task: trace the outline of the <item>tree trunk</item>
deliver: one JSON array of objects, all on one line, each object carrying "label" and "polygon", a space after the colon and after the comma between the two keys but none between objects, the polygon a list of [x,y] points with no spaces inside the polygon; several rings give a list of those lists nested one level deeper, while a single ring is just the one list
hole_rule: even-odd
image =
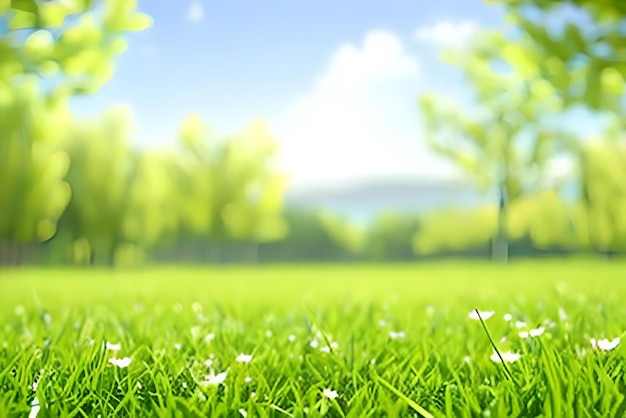
[{"label": "tree trunk", "polygon": [[505,187],[506,186],[502,185],[499,188],[498,226],[496,238],[493,242],[492,251],[492,256],[493,260],[507,264],[509,257],[509,246],[507,228],[506,222],[507,218],[507,207],[508,205]]},{"label": "tree trunk", "polygon": [[115,254],[117,246],[114,242],[108,250],[107,259],[107,261],[108,267],[113,268],[115,267]]},{"label": "tree trunk", "polygon": [[252,242],[249,248],[249,259],[252,264],[258,264],[259,262],[259,244],[256,242]]}]

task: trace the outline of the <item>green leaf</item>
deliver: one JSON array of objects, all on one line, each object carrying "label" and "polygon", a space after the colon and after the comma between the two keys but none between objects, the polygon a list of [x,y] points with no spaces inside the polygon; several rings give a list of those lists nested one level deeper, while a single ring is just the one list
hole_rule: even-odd
[{"label": "green leaf", "polygon": [[38,6],[35,0],[11,0],[11,8],[22,11],[37,14],[39,10]]},{"label": "green leaf", "polygon": [[601,73],[601,81],[602,91],[608,94],[617,96],[621,96],[624,92],[624,85],[625,81],[623,75],[616,69],[612,67],[608,67],[603,69]]},{"label": "green leaf", "polygon": [[141,13],[136,13],[125,21],[125,30],[130,31],[141,31],[145,30],[149,28],[153,25],[153,18],[147,14]]}]

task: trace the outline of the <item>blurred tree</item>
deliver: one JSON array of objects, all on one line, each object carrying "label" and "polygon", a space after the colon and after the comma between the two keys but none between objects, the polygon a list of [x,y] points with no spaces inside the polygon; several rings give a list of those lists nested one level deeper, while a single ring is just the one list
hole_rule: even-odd
[{"label": "blurred tree", "polygon": [[179,194],[181,205],[181,223],[183,230],[196,236],[209,237],[218,244],[214,251],[219,255],[219,243],[234,239],[251,242],[252,258],[256,258],[257,244],[282,238],[286,232],[286,224],[282,216],[282,205],[286,178],[271,166],[278,147],[263,122],[256,121],[238,135],[223,140],[209,136],[209,129],[198,115],[192,115],[184,121],[181,131],[182,152],[180,161]]},{"label": "blurred tree", "polygon": [[[508,20],[519,29],[507,47],[515,53],[509,63],[517,69],[527,68],[533,75],[549,81],[556,89],[567,105],[583,104],[595,110],[608,111],[624,116],[626,103],[622,100],[626,73],[626,45],[623,28],[626,17],[626,2],[619,0],[489,0],[489,3],[504,4],[508,11]],[[626,128],[626,123],[623,117],[619,121],[622,129]]]},{"label": "blurred tree", "polygon": [[626,20],[626,2],[619,0],[566,0],[558,2],[543,0],[491,0],[492,3],[505,4],[509,12],[508,20],[519,28],[517,34],[509,40],[507,48],[516,48],[517,52],[510,63],[514,68],[530,68],[529,76],[547,80],[563,100],[566,107],[584,106],[596,112],[613,116],[605,139],[616,142],[612,145],[605,143],[599,148],[590,149],[580,141],[572,141],[567,145],[578,162],[581,203],[576,206],[576,225],[579,232],[583,231],[582,241],[586,246],[598,250],[621,247],[618,243],[621,232],[620,200],[621,193],[615,176],[623,146],[623,133],[626,128],[626,102],[624,98],[626,71],[626,47],[624,27]]},{"label": "blurred tree", "polygon": [[[94,92],[113,75],[112,59],[127,46],[121,37],[125,31],[144,29],[151,24],[150,18],[143,14],[135,12],[136,2],[127,0],[109,0],[104,3],[80,0],[37,2],[33,0],[0,0],[0,122],[0,178],[7,180],[0,183],[0,263],[3,259],[2,253],[12,253],[24,243],[47,240],[55,234],[57,220],[69,199],[69,187],[63,180],[69,164],[68,156],[58,147],[58,143],[68,128],[71,120],[68,109],[68,100],[74,94]],[[104,6],[103,11],[97,10],[100,5]]]},{"label": "blurred tree", "polygon": [[498,229],[498,208],[494,205],[475,208],[441,210],[427,214],[422,217],[420,229],[413,237],[413,248],[419,254],[426,255],[448,250],[464,250],[474,247],[487,246]]},{"label": "blurred tree", "polygon": [[[128,108],[120,106],[109,109],[99,121],[78,123],[68,136],[66,148],[72,162],[66,178],[72,190],[71,199],[59,222],[60,235],[74,243],[78,240],[85,240],[89,245],[90,263],[94,264],[99,259],[113,266],[115,259],[115,251],[122,243],[139,238],[139,227],[136,220],[130,219],[131,212],[132,194],[138,158],[131,153],[128,141],[131,124],[131,114]],[[140,213],[138,219],[144,218],[145,213]]]},{"label": "blurred tree", "polygon": [[177,185],[175,181],[175,161],[169,153],[156,150],[144,150],[136,154],[135,161],[134,178],[131,184],[130,194],[128,202],[128,213],[124,227],[125,236],[129,242],[142,249],[149,249],[169,239],[179,228],[178,203],[173,197],[177,194]]},{"label": "blurred tree", "polygon": [[626,250],[626,142],[622,141],[618,142],[604,139],[599,141],[590,143],[580,155],[579,169],[581,202],[586,216],[578,218],[577,228],[582,232],[583,241],[588,248],[607,253],[620,250]]},{"label": "blurred tree", "polygon": [[420,223],[418,216],[391,212],[389,213],[381,213],[374,221],[370,228],[367,230],[364,247],[364,252],[370,257],[381,260],[410,259],[413,254],[413,243],[414,237],[418,231]]},{"label": "blurred tree", "polygon": [[524,50],[513,44],[509,44],[504,35],[497,32],[485,32],[476,38],[473,47],[465,51],[447,51],[443,59],[463,69],[466,80],[474,95],[471,110],[463,111],[452,101],[426,94],[420,99],[428,140],[434,150],[452,160],[473,179],[484,190],[497,190],[498,200],[498,226],[494,249],[494,257],[501,260],[508,259],[507,207],[521,196],[540,187],[545,178],[546,163],[558,150],[559,141],[569,136],[549,126],[550,117],[563,110],[563,104],[552,85],[538,78],[529,78],[529,68],[512,68],[506,64]]},{"label": "blurred tree", "polygon": [[326,210],[321,210],[318,215],[321,223],[327,233],[339,247],[343,249],[353,256],[357,256],[363,253],[366,242],[366,228],[351,222],[339,214]]}]

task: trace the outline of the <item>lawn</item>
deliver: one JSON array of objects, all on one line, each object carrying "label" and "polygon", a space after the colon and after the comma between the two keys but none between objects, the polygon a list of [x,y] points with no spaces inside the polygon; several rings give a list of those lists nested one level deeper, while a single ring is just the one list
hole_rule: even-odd
[{"label": "lawn", "polygon": [[[625,409],[624,347],[616,340],[626,329],[626,263],[568,260],[545,262],[520,262],[505,266],[465,262],[388,266],[294,266],[206,268],[175,267],[128,270],[0,270],[0,416],[113,416],[343,417],[446,416],[535,417],[620,417]],[[484,323],[469,316],[474,308],[481,310]]]}]

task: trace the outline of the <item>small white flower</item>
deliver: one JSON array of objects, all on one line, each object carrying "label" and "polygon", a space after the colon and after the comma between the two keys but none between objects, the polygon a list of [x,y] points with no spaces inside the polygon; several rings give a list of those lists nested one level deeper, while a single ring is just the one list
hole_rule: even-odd
[{"label": "small white flower", "polygon": [[21,316],[25,314],[25,309],[23,305],[17,305],[15,308],[15,315],[17,316]]},{"label": "small white flower", "polygon": [[[506,362],[511,363],[517,361],[521,358],[521,355],[517,353],[507,352],[501,352],[502,359]],[[501,362],[500,358],[496,352],[494,352],[490,357],[491,360],[495,362]]]},{"label": "small white flower", "polygon": [[256,396],[256,392],[251,392],[250,394],[250,398],[255,398]]},{"label": "small white flower", "polygon": [[374,358],[373,358],[370,360],[370,364],[373,365],[377,364],[376,363],[376,359]]},{"label": "small white flower", "polygon": [[239,412],[242,416],[242,417],[246,418],[247,417],[247,413],[244,409],[240,408],[239,411]]},{"label": "small white flower", "polygon": [[194,326],[190,328],[190,332],[192,337],[192,339],[196,340],[200,337],[201,327],[199,326]]},{"label": "small white flower", "polygon": [[427,305],[425,310],[427,315],[430,316],[434,313],[436,307],[430,304],[428,305]]},{"label": "small white flower", "polygon": [[495,313],[495,311],[480,311],[472,310],[468,315],[469,318],[475,320],[480,320],[481,317],[484,321],[492,317]]},{"label": "small white flower", "polygon": [[568,322],[568,316],[565,310],[561,307],[558,308],[558,313],[560,321],[563,322]]},{"label": "small white flower", "polygon": [[519,337],[525,339],[529,338],[529,332],[527,331],[522,331],[518,333]]},{"label": "small white flower", "polygon": [[324,389],[323,391],[323,395],[332,400],[337,398],[338,396],[338,395],[337,391],[329,389]]},{"label": "small white flower", "polygon": [[180,343],[176,343],[173,345],[175,349],[176,350],[178,351],[181,350],[182,346]]},{"label": "small white flower", "polygon": [[314,339],[310,342],[310,346],[313,348],[317,348],[319,346],[319,342],[315,339]]},{"label": "small white flower", "polygon": [[527,326],[526,322],[522,321],[516,321],[514,325],[515,325],[515,327],[519,329],[522,328],[526,328]]},{"label": "small white flower", "polygon": [[511,314],[510,313],[506,313],[503,315],[503,319],[507,322],[510,322],[512,319],[513,318]]},{"label": "small white flower", "polygon": [[187,383],[186,382],[182,382],[182,387],[186,389],[187,387]]},{"label": "small white flower", "polygon": [[88,338],[86,342],[88,346],[93,346],[95,342],[94,340],[90,338],[89,340]]},{"label": "small white flower", "polygon": [[467,364],[470,364],[471,363],[471,359],[470,356],[464,356],[463,358],[463,362]]},{"label": "small white flower", "polygon": [[245,377],[244,381],[245,383],[249,383],[252,382],[252,378],[248,376],[246,377]]},{"label": "small white flower", "polygon": [[273,335],[272,331],[270,330],[266,330],[265,333],[266,338],[271,338]]},{"label": "small white flower", "polygon": [[401,331],[397,332],[392,331],[389,333],[389,337],[392,339],[402,339],[406,337],[405,332]]},{"label": "small white flower", "polygon": [[227,376],[227,371],[223,372],[216,375],[214,374],[213,370],[211,370],[209,375],[206,375],[204,381],[199,383],[203,386],[211,385],[212,386],[216,386],[222,384],[225,380]]},{"label": "small white flower", "polygon": [[121,349],[121,343],[114,344],[109,342],[106,342],[105,346],[107,350],[112,351],[120,351]]},{"label": "small white flower", "polygon": [[294,334],[290,334],[288,337],[288,341],[290,342],[294,342],[296,340],[296,336]]},{"label": "small white flower", "polygon": [[322,346],[319,350],[321,351],[319,352],[330,353],[330,347],[326,346]]},{"label": "small white flower", "polygon": [[209,368],[213,365],[213,361],[212,359],[209,359],[205,360],[203,364],[208,368]]},{"label": "small white flower", "polygon": [[39,400],[36,396],[31,403],[31,409],[28,418],[36,418],[40,410]]},{"label": "small white flower", "polygon": [[46,325],[50,325],[51,321],[51,317],[49,313],[45,313],[47,314],[44,314],[43,319],[46,324]]},{"label": "small white flower", "polygon": [[252,359],[252,355],[249,355],[242,353],[236,357],[236,361],[242,363],[250,363],[250,362]]},{"label": "small white flower", "polygon": [[198,314],[202,313],[203,309],[202,305],[198,302],[194,302],[192,305],[192,309],[194,312],[194,313]]},{"label": "small white flower", "polygon": [[208,333],[205,337],[204,340],[206,344],[210,343],[215,337],[216,336],[212,333]]},{"label": "small white flower", "polygon": [[[547,318],[542,322],[542,323],[544,327],[549,328],[554,328],[558,325],[555,322]],[[566,324],[567,326],[567,323]]]},{"label": "small white flower", "polygon": [[132,360],[131,358],[127,357],[126,357],[119,359],[114,357],[114,358],[109,359],[109,363],[110,363],[120,368],[125,368],[129,366]]},{"label": "small white flower", "polygon": [[597,340],[593,338],[589,339],[591,344],[594,349],[604,351],[610,351],[616,348],[619,344],[621,340],[620,337],[617,337],[612,340],[604,339]]},{"label": "small white flower", "polygon": [[384,319],[380,319],[378,322],[378,325],[381,327],[385,327],[386,325],[386,321]]},{"label": "small white flower", "polygon": [[529,335],[532,337],[537,337],[541,335],[545,332],[545,328],[543,327],[538,327],[540,328],[532,329],[529,331]]},{"label": "small white flower", "polygon": [[506,336],[504,336],[500,339],[500,343],[504,343],[507,339]]},{"label": "small white flower", "polygon": [[331,343],[330,341],[330,348],[333,350],[337,350],[339,347],[337,342],[332,341]]},{"label": "small white flower", "polygon": [[142,385],[138,380],[137,385],[137,387],[138,389],[142,389],[143,386]]}]

